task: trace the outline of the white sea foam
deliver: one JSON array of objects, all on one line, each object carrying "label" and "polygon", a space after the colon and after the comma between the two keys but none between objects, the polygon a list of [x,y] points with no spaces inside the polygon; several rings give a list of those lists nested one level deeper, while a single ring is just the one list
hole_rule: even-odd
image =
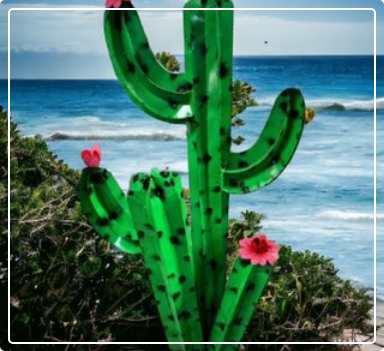
[{"label": "white sea foam", "polygon": [[50,141],[69,140],[137,140],[160,140],[165,141],[184,140],[186,137],[184,126],[179,126],[153,123],[149,124],[147,120],[132,119],[131,123],[127,122],[123,123],[112,120],[105,120],[95,116],[84,116],[68,119],[61,118],[53,119],[44,125],[40,126],[38,130],[30,130],[31,134],[39,134],[45,139]]},{"label": "white sea foam", "polygon": [[[336,219],[347,220],[373,220],[374,218],[374,213],[360,212],[354,212],[335,210],[329,210],[321,213],[318,215],[321,217]],[[376,214],[376,219],[380,220],[384,220],[384,214]]]},{"label": "white sea foam", "polygon": [[[357,111],[374,111],[374,99],[367,100],[349,99],[342,99],[338,100],[332,99],[306,99],[306,106],[318,110],[338,110],[342,111],[346,110]],[[270,97],[268,98],[262,98],[257,100],[259,106],[272,106],[275,100],[275,97]],[[384,97],[376,98],[376,110],[384,110]]]}]

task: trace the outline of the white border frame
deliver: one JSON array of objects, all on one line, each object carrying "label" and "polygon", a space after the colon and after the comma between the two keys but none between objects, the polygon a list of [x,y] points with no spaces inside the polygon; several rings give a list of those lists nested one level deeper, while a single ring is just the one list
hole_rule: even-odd
[{"label": "white border frame", "polygon": [[[11,201],[10,186],[11,182],[10,165],[10,118],[8,118],[8,343],[16,345],[53,345],[57,344],[70,345],[140,345],[153,344],[157,345],[180,344],[236,344],[240,345],[275,344],[287,345],[296,344],[312,344],[323,345],[327,344],[344,345],[373,345],[376,341],[376,226],[377,222],[376,215],[376,154],[376,59],[377,56],[376,45],[377,36],[376,35],[377,30],[376,12],[374,8],[235,8],[234,11],[275,11],[279,10],[292,11],[373,11],[374,15],[374,298],[374,337],[372,342],[327,342],[323,343],[317,342],[243,342],[239,343],[223,342],[121,342],[12,342],[10,336],[10,267],[11,269],[10,260],[10,209]],[[105,11],[105,8],[11,8],[8,12],[8,116],[11,116],[10,101],[10,83],[11,79],[10,74],[11,55],[10,42],[10,23],[12,11]],[[187,9],[181,8],[135,8],[135,10],[142,11],[182,11]],[[124,9],[109,9],[107,10],[119,11]],[[219,10],[215,8],[210,9],[201,9],[204,10]],[[219,9],[223,11],[233,9]]]}]

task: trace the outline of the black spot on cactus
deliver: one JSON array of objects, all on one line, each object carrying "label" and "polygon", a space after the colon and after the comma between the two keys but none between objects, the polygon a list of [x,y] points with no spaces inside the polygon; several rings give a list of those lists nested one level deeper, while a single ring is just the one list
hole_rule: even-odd
[{"label": "black spot on cactus", "polygon": [[197,146],[197,142],[195,142],[197,141],[193,142],[193,146],[196,150]]},{"label": "black spot on cactus", "polygon": [[300,112],[297,110],[291,110],[289,114],[289,117],[292,118],[298,118],[300,116]]},{"label": "black spot on cactus", "polygon": [[233,267],[233,272],[236,273],[238,272],[238,269],[235,267]]},{"label": "black spot on cactus", "polygon": [[145,49],[149,49],[150,47],[149,43],[147,42],[149,41],[146,41],[142,43],[142,47]]},{"label": "black spot on cactus", "polygon": [[152,269],[151,268],[147,268],[146,271],[147,274],[150,275],[153,273]]},{"label": "black spot on cactus", "polygon": [[242,160],[242,161],[239,162],[239,167],[248,167],[249,166],[248,162]]},{"label": "black spot on cactus", "polygon": [[222,7],[222,1],[221,0],[217,0],[216,4],[217,2],[217,7],[220,7],[218,8]]},{"label": "black spot on cactus", "polygon": [[271,137],[267,139],[269,145],[271,146],[277,141],[273,138]]},{"label": "black spot on cactus", "polygon": [[158,255],[156,254],[152,256],[152,259],[157,262],[161,261],[161,257]]},{"label": "black spot on cactus", "polygon": [[206,5],[208,0],[201,0],[201,3],[204,7]]},{"label": "black spot on cactus", "polygon": [[204,44],[203,43],[200,47],[200,52],[202,56],[205,56],[207,54],[207,50],[208,50],[206,45]]},{"label": "black spot on cactus", "polygon": [[242,187],[242,192],[245,193],[249,193],[250,192],[250,188],[245,186]]},{"label": "black spot on cactus", "polygon": [[109,222],[108,218],[102,217],[100,218],[98,218],[96,222],[97,225],[100,226],[106,226],[110,223]]},{"label": "black spot on cactus", "polygon": [[288,107],[288,103],[287,102],[283,102],[280,104],[280,108],[285,112],[287,112]]},{"label": "black spot on cactus", "polygon": [[191,83],[187,82],[187,83],[182,84],[178,87],[177,91],[181,93],[183,93],[191,90],[193,86]]},{"label": "black spot on cactus", "polygon": [[225,323],[220,322],[216,324],[218,325],[217,326],[222,330],[224,330],[225,326]]},{"label": "black spot on cactus", "polygon": [[173,80],[177,78],[177,74],[175,73],[170,73],[170,79]]},{"label": "black spot on cactus", "polygon": [[150,178],[144,178],[146,179],[142,179],[141,182],[143,186],[144,191],[145,190],[148,190],[150,182]]},{"label": "black spot on cactus", "polygon": [[132,178],[134,182],[137,182],[139,179],[139,175],[137,174],[135,174]]},{"label": "black spot on cactus", "polygon": [[175,317],[174,316],[170,314],[170,315],[167,316],[168,319],[172,321],[174,321]]},{"label": "black spot on cactus", "polygon": [[135,191],[129,190],[128,195],[130,196],[134,196],[135,193],[133,192]]},{"label": "black spot on cactus", "polygon": [[176,172],[172,172],[172,176],[174,177],[178,177],[180,175]]},{"label": "black spot on cactus", "polygon": [[182,283],[183,283],[187,280],[186,276],[182,275],[179,277],[179,282]]},{"label": "black spot on cactus", "polygon": [[205,193],[204,189],[201,189],[199,192],[200,195],[203,195]]},{"label": "black spot on cactus", "polygon": [[193,84],[195,84],[199,83],[200,79],[199,77],[195,77],[194,79],[193,77]]},{"label": "black spot on cactus", "polygon": [[170,239],[171,243],[174,245],[180,245],[181,243],[180,239],[178,237],[174,236],[173,235]]},{"label": "black spot on cactus", "polygon": [[157,237],[160,238],[162,237],[163,233],[162,231],[158,231],[157,233]]},{"label": "black spot on cactus", "polygon": [[222,219],[220,218],[216,218],[215,222],[218,224],[222,223]]},{"label": "black spot on cactus", "polygon": [[179,292],[175,293],[172,295],[173,300],[177,300],[181,295],[181,293]]},{"label": "black spot on cactus", "polygon": [[274,155],[272,158],[270,163],[272,164],[270,165],[273,165],[279,162],[279,157],[278,155]]},{"label": "black spot on cactus", "polygon": [[217,193],[221,191],[221,187],[219,186],[217,186],[213,188],[213,191]]},{"label": "black spot on cactus", "polygon": [[174,186],[175,184],[174,180],[172,178],[169,183],[171,185],[169,186]]},{"label": "black spot on cactus", "polygon": [[134,64],[130,61],[128,59],[126,62],[128,72],[133,73],[135,72],[135,68]]},{"label": "black spot on cactus", "polygon": [[138,238],[140,238],[140,239],[144,237],[145,234],[144,231],[138,231],[137,234],[138,234]]},{"label": "black spot on cactus", "polygon": [[178,103],[174,100],[173,99],[169,99],[168,101],[171,108],[176,109],[178,107]]},{"label": "black spot on cactus", "polygon": [[132,243],[137,246],[139,245],[139,240],[132,240]]},{"label": "black spot on cactus", "polygon": [[205,212],[207,215],[211,215],[213,211],[213,209],[209,207],[210,208],[207,208]]},{"label": "black spot on cactus", "polygon": [[238,293],[238,289],[236,287],[232,287],[228,289],[230,290],[230,291],[236,294]]},{"label": "black spot on cactus", "polygon": [[195,290],[194,286],[193,288],[192,286],[189,290],[189,292],[194,292]]},{"label": "black spot on cactus", "polygon": [[255,289],[255,284],[252,282],[248,283],[248,284],[246,288],[246,291],[251,291]]},{"label": "black spot on cactus", "polygon": [[166,289],[165,285],[158,285],[157,288],[157,290],[161,292],[165,292],[166,290]]},{"label": "black spot on cactus", "polygon": [[210,265],[212,269],[213,269],[217,268],[217,264],[218,265],[216,260],[212,259],[210,262]]},{"label": "black spot on cactus", "polygon": [[202,159],[204,163],[208,163],[210,162],[212,158],[208,153],[204,153]]},{"label": "black spot on cactus", "polygon": [[[241,266],[245,267],[249,265],[251,263],[250,260],[241,260],[240,262]],[[235,272],[235,267],[234,270]]]},{"label": "black spot on cactus", "polygon": [[201,103],[204,104],[208,101],[208,96],[205,94],[201,94],[199,98]]},{"label": "black spot on cactus", "polygon": [[190,256],[184,256],[183,259],[185,262],[190,262]]},{"label": "black spot on cactus", "polygon": [[226,141],[229,145],[232,141],[232,139],[229,135],[226,139]]},{"label": "black spot on cactus", "polygon": [[90,182],[91,182],[95,184],[103,184],[105,181],[105,179],[102,173],[91,173],[90,176]]},{"label": "black spot on cactus", "polygon": [[220,135],[224,135],[225,131],[226,130],[222,127],[220,127]]},{"label": "black spot on cactus", "polygon": [[238,185],[238,181],[236,179],[232,178],[229,180],[229,185],[233,187],[236,187]]},{"label": "black spot on cactus", "polygon": [[185,229],[186,228],[179,228],[177,231],[178,234],[184,236],[186,234]]},{"label": "black spot on cactus", "polygon": [[164,186],[167,187],[171,186],[171,183],[167,181],[165,183],[164,181]]},{"label": "black spot on cactus", "polygon": [[154,229],[152,225],[150,223],[146,223],[145,226],[147,229],[152,230]]},{"label": "black spot on cactus", "polygon": [[118,213],[114,211],[115,212],[111,212],[109,215],[109,220],[116,220],[119,216],[119,214]]},{"label": "black spot on cactus", "polygon": [[156,299],[155,301],[156,305],[160,305],[161,303],[161,301]]},{"label": "black spot on cactus", "polygon": [[198,202],[194,205],[198,208],[200,208],[200,203]]},{"label": "black spot on cactus", "polygon": [[229,71],[225,63],[223,62],[220,63],[219,73],[219,77],[222,79],[226,77],[227,76]]},{"label": "black spot on cactus", "polygon": [[165,170],[163,171],[161,171],[160,174],[163,178],[168,178],[170,174],[170,172]]}]

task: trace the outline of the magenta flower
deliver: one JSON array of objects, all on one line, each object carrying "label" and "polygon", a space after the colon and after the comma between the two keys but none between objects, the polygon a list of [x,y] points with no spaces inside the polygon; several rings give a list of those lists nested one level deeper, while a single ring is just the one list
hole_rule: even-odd
[{"label": "magenta flower", "polygon": [[271,266],[278,259],[279,255],[278,256],[279,246],[272,240],[268,240],[266,236],[262,233],[258,233],[251,237],[247,237],[239,241],[240,247],[239,252],[240,258],[247,260],[251,260],[252,264],[266,265],[268,262]]},{"label": "magenta flower", "polygon": [[107,0],[105,4],[105,7],[110,8],[120,8],[122,4],[124,1],[128,2],[131,0]]},{"label": "magenta flower", "polygon": [[91,149],[88,149],[82,150],[81,155],[83,161],[87,167],[99,167],[99,166],[101,159],[101,152],[100,147],[98,144],[94,144]]}]

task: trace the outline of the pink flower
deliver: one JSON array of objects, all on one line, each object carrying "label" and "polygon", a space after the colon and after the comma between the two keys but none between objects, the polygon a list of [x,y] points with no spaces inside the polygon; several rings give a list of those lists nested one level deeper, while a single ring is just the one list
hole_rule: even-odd
[{"label": "pink flower", "polygon": [[114,7],[115,8],[120,8],[122,4],[124,1],[128,2],[131,0],[107,0],[105,4],[105,7],[110,8]]},{"label": "pink flower", "polygon": [[262,233],[258,233],[251,237],[247,237],[239,241],[240,247],[239,254],[242,259],[251,260],[252,264],[266,265],[268,263],[272,266],[279,256],[278,254],[279,246],[272,240],[268,240],[266,236]]},{"label": "pink flower", "polygon": [[99,166],[101,159],[101,152],[100,147],[98,144],[94,144],[90,150],[88,149],[82,150],[81,155],[83,161],[87,167],[99,167]]}]

